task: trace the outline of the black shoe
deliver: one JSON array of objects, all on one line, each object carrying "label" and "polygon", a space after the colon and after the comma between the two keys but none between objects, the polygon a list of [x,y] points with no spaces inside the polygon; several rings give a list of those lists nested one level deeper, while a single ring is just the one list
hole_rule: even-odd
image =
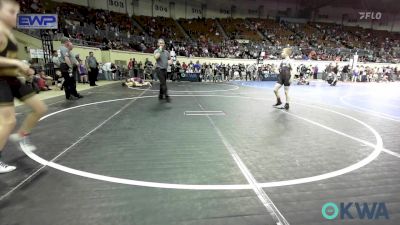
[{"label": "black shoe", "polygon": [[76,96],[75,97],[79,99],[82,98],[83,98],[83,96],[79,94]]},{"label": "black shoe", "polygon": [[171,100],[169,96],[166,96],[166,100],[169,104],[171,101]]},{"label": "black shoe", "polygon": [[67,97],[66,96],[66,100],[75,100],[75,98],[71,96]]},{"label": "black shoe", "polygon": [[274,107],[281,105],[282,103],[280,99],[277,99],[277,103],[272,106],[276,106]]},{"label": "black shoe", "polygon": [[287,102],[284,107],[285,110],[289,110],[289,104]]},{"label": "black shoe", "polygon": [[163,100],[164,99],[162,95],[159,95],[158,99],[161,100]]}]

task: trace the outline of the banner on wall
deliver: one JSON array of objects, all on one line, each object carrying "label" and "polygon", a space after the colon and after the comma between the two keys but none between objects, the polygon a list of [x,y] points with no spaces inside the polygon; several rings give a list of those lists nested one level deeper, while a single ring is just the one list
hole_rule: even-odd
[{"label": "banner on wall", "polygon": [[236,39],[236,40],[238,43],[242,43],[246,44],[250,42],[249,40],[245,39]]},{"label": "banner on wall", "polygon": [[116,12],[125,13],[127,12],[127,9],[126,0],[107,0],[107,2],[108,10]]},{"label": "banner on wall", "polygon": [[127,2],[129,2],[129,0],[88,0],[88,3],[89,7],[96,9],[100,9],[112,11],[114,12],[125,13],[127,12]]},{"label": "banner on wall", "polygon": [[231,13],[230,10],[226,9],[221,9],[219,10],[220,14],[225,15],[229,15]]},{"label": "banner on wall", "polygon": [[191,7],[190,12],[190,13],[196,17],[198,16],[202,16],[202,9],[200,8]]},{"label": "banner on wall", "polygon": [[201,6],[189,6],[188,4],[186,12],[186,17],[187,19],[198,18],[203,16],[203,12],[201,8]]},{"label": "banner on wall", "polygon": [[159,2],[155,2],[153,6],[153,16],[169,17],[170,15],[169,8],[169,4]]},{"label": "banner on wall", "polygon": [[248,9],[248,14],[250,15],[257,16],[259,13],[260,12],[256,9]]},{"label": "banner on wall", "polygon": [[20,29],[58,29],[58,15],[56,14],[19,14],[17,20],[17,28]]},{"label": "banner on wall", "polygon": [[43,49],[30,49],[29,52],[30,50],[30,55],[31,59],[37,58],[41,59],[45,58],[44,57]]}]

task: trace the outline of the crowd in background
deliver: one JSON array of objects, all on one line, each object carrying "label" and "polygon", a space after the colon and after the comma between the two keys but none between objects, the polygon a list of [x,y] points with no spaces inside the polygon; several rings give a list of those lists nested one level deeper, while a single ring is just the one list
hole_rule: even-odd
[{"label": "crowd in background", "polygon": [[[358,62],[398,62],[400,45],[399,40],[399,34],[392,33],[385,31],[376,31],[360,28],[351,28],[336,24],[322,23],[314,23],[300,24],[268,19],[221,19],[217,20],[209,19],[182,19],[175,21],[171,18],[139,16],[130,16],[105,10],[93,9],[67,3],[60,3],[52,2],[51,9],[39,0],[21,0],[21,10],[26,13],[57,13],[59,17],[59,29],[52,32],[56,36],[68,37],[82,45],[94,45],[103,49],[117,49],[153,53],[156,38],[160,37],[166,39],[167,48],[175,56],[225,58],[260,59],[280,59],[280,52],[283,47],[293,46],[293,58],[305,60],[349,61],[354,54],[354,49],[365,54],[359,54]],[[168,68],[168,76],[170,80],[179,80],[182,74],[189,73],[199,73],[201,81],[246,80],[262,80],[269,76],[278,73],[278,66],[274,64],[251,64],[253,65],[216,63],[210,64],[201,64],[197,62],[184,63],[176,62]],[[145,79],[157,79],[153,74],[153,65],[148,59],[144,62],[131,59],[127,65],[117,65],[111,62],[99,63],[91,56],[84,56],[74,55],[74,76],[77,81],[84,84],[89,83],[91,75],[94,79],[115,80],[127,77],[139,77]],[[391,81],[399,79],[399,72],[397,67],[378,67],[358,66],[352,69],[347,66],[343,67],[328,66],[323,68],[301,65],[295,69],[295,74],[299,75],[316,78],[318,73],[325,75],[335,71],[341,81]],[[58,54],[54,51],[53,60],[56,73],[55,77],[47,76],[43,70],[37,64],[33,63],[36,73],[29,81],[37,92],[51,90],[51,85],[56,84],[62,89],[62,80],[57,63]],[[190,37],[185,37],[177,25],[178,22]],[[237,38],[249,39],[249,42],[238,42]],[[95,86],[94,82],[89,84]],[[222,24],[223,28],[217,25]]]},{"label": "crowd in background", "polygon": [[[250,81],[261,81],[276,76],[279,72],[279,65],[275,63],[259,64],[255,63],[251,64],[211,63],[200,63],[199,61],[186,63],[175,60],[173,64],[168,67],[167,72],[168,80],[175,81],[180,81],[185,75],[194,73],[199,75],[199,81],[206,82],[217,82],[237,80]],[[396,81],[400,80],[400,69],[396,66],[369,66],[359,65],[353,68],[348,65],[340,66],[332,63],[326,66],[315,66],[302,64],[293,67],[292,73],[298,78],[303,77],[307,79],[314,79],[321,78],[325,80],[330,73],[334,73],[340,81],[346,82],[383,82]],[[143,80],[157,80],[154,70],[154,64],[149,60],[139,61],[132,57],[126,65],[119,65],[109,62],[99,64],[95,58],[97,73],[95,76],[95,80],[121,80],[129,78],[139,78]],[[58,54],[55,50],[53,57],[54,67],[56,72],[56,76],[52,77],[45,74],[43,67],[39,65],[35,61],[31,61],[31,67],[35,70],[35,74],[29,81],[37,92],[51,90],[52,85],[62,90],[63,79],[59,71]],[[89,84],[89,75],[90,71],[94,71],[94,66],[90,67],[90,55],[82,59],[80,55],[74,53],[74,73],[75,79],[78,83]]]},{"label": "crowd in background", "polygon": [[[279,65],[274,63],[262,64],[243,64],[205,63],[201,64],[197,60],[194,64],[191,60],[187,65],[184,61],[182,64],[178,61],[177,61],[168,68],[168,78],[173,81],[178,80],[181,74],[192,73],[198,73],[200,81],[211,82],[237,80],[255,81],[268,80],[268,78],[276,77],[279,72]],[[400,80],[400,71],[398,67],[394,66],[370,66],[358,65],[353,68],[348,65],[340,66],[334,63],[332,63],[326,66],[308,65],[301,64],[293,67],[292,73],[296,78],[300,78],[314,79],[321,78],[325,80],[328,75],[332,73],[341,81],[356,82],[367,82],[396,81]]]},{"label": "crowd in background", "polygon": [[[76,44],[96,46],[105,49],[117,49],[153,53],[157,37],[166,39],[169,49],[175,49],[177,56],[198,57],[239,58],[247,59],[251,58],[280,59],[280,50],[288,45],[293,46],[295,59],[329,60],[349,61],[352,55],[357,51],[361,62],[399,62],[400,54],[400,35],[392,32],[371,30],[357,27],[346,27],[338,24],[320,23],[309,23],[305,24],[291,23],[269,19],[182,19],[175,21],[171,18],[136,16],[130,16],[124,14],[65,3],[51,2],[51,8],[38,0],[21,0],[22,10],[27,13],[34,12],[58,13],[60,22],[59,29],[53,34],[71,38]],[[177,23],[181,24],[188,36],[183,34]],[[243,43],[237,41],[238,38],[250,40]],[[223,28],[217,25],[222,24]]]}]

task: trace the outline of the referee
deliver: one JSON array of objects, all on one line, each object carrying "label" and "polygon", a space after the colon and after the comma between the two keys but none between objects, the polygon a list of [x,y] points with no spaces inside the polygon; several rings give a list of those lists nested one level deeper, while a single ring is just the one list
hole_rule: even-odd
[{"label": "referee", "polygon": [[76,81],[74,76],[73,75],[73,70],[74,66],[73,61],[73,57],[71,53],[72,48],[73,50],[73,45],[69,39],[64,37],[61,41],[65,44],[64,45],[60,47],[60,52],[61,56],[59,59],[61,72],[64,79],[64,84],[65,96],[67,100],[73,100],[73,96],[76,98],[82,98],[83,96],[78,93],[76,89]]},{"label": "referee", "polygon": [[170,97],[168,96],[167,89],[167,85],[166,81],[167,71],[168,65],[172,64],[172,61],[169,52],[165,50],[165,43],[163,39],[159,39],[158,42],[158,47],[159,48],[154,51],[154,55],[156,60],[156,71],[158,78],[160,81],[160,85],[159,100],[166,98],[167,102],[170,102]]}]

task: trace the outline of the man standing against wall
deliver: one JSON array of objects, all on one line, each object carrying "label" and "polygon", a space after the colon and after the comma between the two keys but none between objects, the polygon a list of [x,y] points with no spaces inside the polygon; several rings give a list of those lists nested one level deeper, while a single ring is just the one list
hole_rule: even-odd
[{"label": "man standing against wall", "polygon": [[133,71],[133,75],[134,77],[138,77],[138,69],[139,71],[138,67],[138,63],[135,59],[134,57],[133,59],[132,65]]},{"label": "man standing against wall", "polygon": [[160,85],[159,100],[161,100],[165,97],[168,103],[169,101],[170,103],[170,98],[167,92],[167,85],[166,81],[167,71],[168,65],[172,64],[172,61],[169,52],[165,50],[165,43],[163,39],[159,39],[158,42],[158,47],[159,48],[154,51],[154,55],[156,60],[156,71],[158,78],[160,81]]},{"label": "man standing against wall", "polygon": [[131,78],[133,75],[132,76],[133,72],[133,62],[132,58],[131,58],[127,66],[128,70],[129,77]]},{"label": "man standing against wall", "polygon": [[55,72],[60,70],[60,63],[58,53],[55,49],[52,53],[52,59],[54,70]]},{"label": "man standing against wall", "polygon": [[89,52],[89,56],[87,60],[87,66],[89,74],[89,80],[90,86],[99,86],[94,82],[96,82],[98,74],[98,63],[95,57],[94,56],[93,52]]}]

